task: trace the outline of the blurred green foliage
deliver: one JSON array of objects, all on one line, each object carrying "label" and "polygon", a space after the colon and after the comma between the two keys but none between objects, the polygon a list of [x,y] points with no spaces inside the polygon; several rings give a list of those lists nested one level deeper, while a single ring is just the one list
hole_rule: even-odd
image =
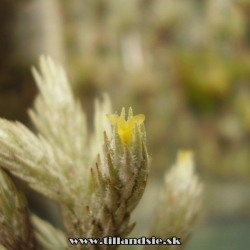
[{"label": "blurred green foliage", "polygon": [[[250,4],[246,1],[145,1],[86,1],[73,3],[65,2],[64,13],[66,20],[66,37],[68,51],[70,72],[75,83],[76,93],[83,98],[95,96],[104,91],[110,92],[116,107],[133,105],[139,110],[143,110],[147,115],[148,138],[154,160],[154,174],[160,174],[173,160],[174,154],[179,147],[187,147],[195,150],[200,172],[204,172],[210,176],[217,176],[221,178],[230,178],[249,179],[250,174],[248,150],[250,145],[249,140],[250,113],[248,109],[250,68],[249,35],[249,12]],[[164,160],[166,155],[169,160]]]}]

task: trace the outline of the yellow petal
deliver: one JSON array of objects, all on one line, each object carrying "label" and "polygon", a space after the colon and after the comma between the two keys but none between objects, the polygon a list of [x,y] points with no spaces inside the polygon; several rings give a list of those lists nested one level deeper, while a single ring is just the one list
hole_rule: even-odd
[{"label": "yellow petal", "polygon": [[122,131],[120,130],[126,130],[127,128],[127,123],[123,117],[119,117],[118,124],[118,130]]},{"label": "yellow petal", "polygon": [[132,131],[133,131],[134,126],[134,122],[133,120],[131,121],[127,121],[122,117],[120,117],[118,124],[118,133],[123,140],[125,144],[128,144],[130,140]]},{"label": "yellow petal", "polygon": [[115,114],[116,115],[110,114],[106,114],[107,118],[114,124],[118,123],[120,117],[119,116]]},{"label": "yellow petal", "polygon": [[138,115],[137,115],[131,118],[132,119],[133,119],[136,124],[137,122],[137,125],[139,125],[143,123],[145,119],[145,115],[141,114],[140,114]]},{"label": "yellow petal", "polygon": [[133,118],[132,118],[128,120],[126,126],[128,130],[132,130],[135,126],[135,122]]}]

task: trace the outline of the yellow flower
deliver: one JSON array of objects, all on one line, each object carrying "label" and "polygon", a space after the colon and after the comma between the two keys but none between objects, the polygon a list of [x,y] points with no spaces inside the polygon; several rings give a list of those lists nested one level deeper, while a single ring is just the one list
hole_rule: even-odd
[{"label": "yellow flower", "polygon": [[194,156],[192,151],[188,150],[179,150],[176,163],[173,169],[173,173],[176,184],[176,189],[181,190],[185,190],[187,187],[192,181],[194,177]]},{"label": "yellow flower", "polygon": [[119,116],[116,114],[106,114],[107,118],[114,124],[117,124],[118,132],[118,133],[122,139],[125,144],[128,144],[130,141],[133,130],[135,126],[135,124],[139,125],[143,123],[145,119],[145,115],[141,114],[135,116],[131,116],[127,118],[129,119],[126,121],[123,115]]}]

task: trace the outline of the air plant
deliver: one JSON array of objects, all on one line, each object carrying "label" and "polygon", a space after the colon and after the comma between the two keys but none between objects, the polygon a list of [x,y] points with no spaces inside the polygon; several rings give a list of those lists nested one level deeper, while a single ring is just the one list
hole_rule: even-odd
[{"label": "air plant", "polygon": [[[146,145],[146,134],[144,124],[145,116],[141,114],[133,116],[132,107],[129,111],[126,119],[124,107],[120,115],[112,114],[110,100],[105,94],[102,102],[95,100],[94,129],[92,133],[87,130],[86,116],[82,109],[80,102],[76,100],[71,89],[64,70],[48,57],[41,57],[39,71],[34,68],[32,70],[40,93],[35,101],[34,108],[28,111],[31,119],[37,130],[37,135],[32,132],[22,124],[0,119],[0,165],[4,169],[0,169],[0,249],[47,249],[116,249],[118,245],[94,245],[74,244],[68,239],[96,238],[100,239],[107,236],[120,237],[127,237],[136,223],[130,223],[130,215],[142,197],[147,181],[149,169],[149,158]],[[20,178],[29,184],[31,188],[58,202],[61,208],[64,226],[64,231],[55,228],[49,223],[30,213],[24,196],[14,185],[5,170]],[[193,185],[186,194],[175,193],[175,199],[186,195],[188,202],[196,193],[196,183],[190,174],[190,182],[186,186]],[[168,193],[178,189],[178,185],[170,187]],[[183,226],[191,226],[188,220],[183,222]],[[194,208],[186,206],[186,213]],[[180,178],[170,173],[169,178]],[[162,212],[156,216],[165,216]],[[180,206],[177,201],[176,206]],[[158,227],[155,227],[157,233]]]}]

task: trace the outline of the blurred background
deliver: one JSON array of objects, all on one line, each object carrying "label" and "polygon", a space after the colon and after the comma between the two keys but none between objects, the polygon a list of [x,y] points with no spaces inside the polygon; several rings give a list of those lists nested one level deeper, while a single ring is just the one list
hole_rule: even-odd
[{"label": "blurred background", "polygon": [[[192,149],[195,153],[196,170],[204,184],[204,200],[201,214],[186,249],[212,249],[217,250],[250,249],[250,75],[250,0],[84,0],[80,1],[46,0],[1,0],[0,5],[0,116],[7,119],[21,121],[33,130],[27,115],[27,109],[31,107],[37,90],[30,71],[31,65],[37,65],[40,54],[49,55],[65,67],[75,93],[82,103],[90,119],[89,125],[90,129],[93,112],[93,100],[106,92],[110,95],[114,110],[120,112],[122,107],[133,107],[135,114],[142,113],[146,115],[147,144],[149,152],[153,158],[148,185],[144,196],[134,214],[133,221],[137,221],[137,225],[131,236],[136,237],[146,236],[152,223],[159,190],[163,182],[163,174],[174,163],[178,149]],[[56,205],[24,187],[28,195],[32,209],[41,216],[61,227]]]}]

